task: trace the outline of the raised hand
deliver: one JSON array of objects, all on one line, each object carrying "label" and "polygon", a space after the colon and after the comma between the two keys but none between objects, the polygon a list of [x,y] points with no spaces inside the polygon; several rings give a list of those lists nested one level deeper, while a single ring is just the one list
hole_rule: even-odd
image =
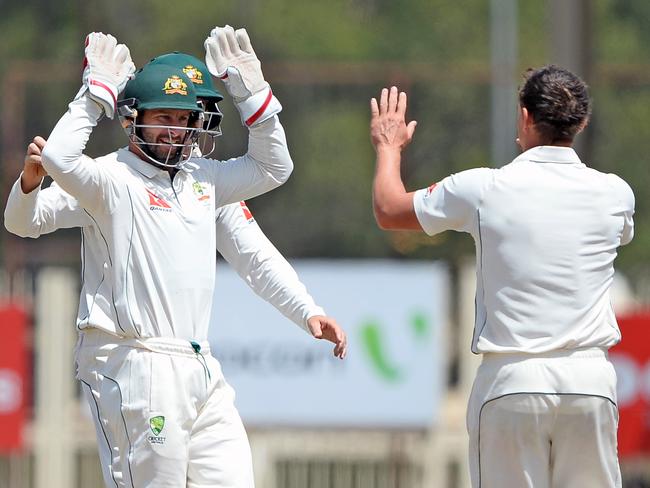
[{"label": "raised hand", "polygon": [[46,142],[46,140],[40,136],[36,136],[28,146],[25,157],[24,162],[23,172],[21,176],[21,188],[24,194],[29,193],[40,185],[47,172],[43,167],[41,161],[41,154]]},{"label": "raised hand", "polygon": [[90,97],[102,107],[106,116],[112,119],[115,113],[118,94],[123,90],[126,84],[135,71],[135,66],[131,58],[129,48],[123,44],[118,44],[114,36],[96,32],[92,32],[86,38],[84,68],[82,80],[84,86],[88,91]]},{"label": "raised hand", "polygon": [[373,97],[370,102],[371,110],[371,114],[370,131],[372,143],[377,151],[383,148],[395,149],[400,151],[411,142],[417,123],[416,121],[412,121],[406,124],[407,97],[405,92],[398,92],[397,88],[393,86],[390,91],[386,88],[382,89],[379,102]]},{"label": "raised hand", "polygon": [[223,80],[228,91],[235,101],[241,101],[266,88],[269,84],[265,81],[261,68],[261,63],[253,50],[247,31],[242,28],[235,31],[230,25],[223,27],[215,27],[205,41],[206,57],[206,63],[211,73]]},{"label": "raised hand", "polygon": [[244,125],[251,127],[264,121],[281,111],[282,107],[278,100],[274,97],[269,85],[265,80],[262,71],[260,62],[252,47],[249,37],[244,28],[235,30],[230,26],[215,27],[210,33],[204,44],[206,51],[206,64],[211,74],[219,78],[223,81],[227,91],[232,97],[240,113]]}]

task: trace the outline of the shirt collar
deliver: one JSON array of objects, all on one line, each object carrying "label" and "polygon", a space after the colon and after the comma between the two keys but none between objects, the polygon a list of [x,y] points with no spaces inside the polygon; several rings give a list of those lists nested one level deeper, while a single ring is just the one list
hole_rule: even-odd
[{"label": "shirt collar", "polygon": [[520,154],[513,162],[528,161],[539,163],[556,163],[583,164],[574,149],[570,147],[558,146],[536,146]]},{"label": "shirt collar", "polygon": [[[145,161],[129,150],[127,146],[118,150],[117,159],[131,167],[143,175],[150,179],[153,178],[161,173],[167,173],[167,171],[157,167],[152,164]],[[184,162],[179,169],[186,172],[190,173],[199,167],[196,163],[191,162],[191,159]]]}]

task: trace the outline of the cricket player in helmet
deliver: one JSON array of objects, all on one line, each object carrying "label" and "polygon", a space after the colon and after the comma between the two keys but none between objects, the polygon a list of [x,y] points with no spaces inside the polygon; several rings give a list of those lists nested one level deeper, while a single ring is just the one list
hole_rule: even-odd
[{"label": "cricket player in helmet", "polygon": [[216,147],[216,138],[222,135],[221,126],[222,114],[217,104],[223,100],[223,96],[214,86],[212,78],[204,62],[189,54],[174,51],[163,55],[157,56],[149,61],[148,65],[170,65],[182,70],[185,75],[193,82],[199,105],[203,111],[203,130],[201,134],[200,155],[207,156],[213,153]]},{"label": "cricket player in helmet", "polygon": [[[258,68],[242,67],[239,61],[256,59],[249,44],[228,52],[212,51],[218,66],[226,66],[239,90],[250,89],[250,96],[235,100],[251,133],[248,154],[225,163],[187,155],[201,113],[186,77],[179,69],[163,80],[159,73],[142,70],[135,78],[134,102],[120,104],[130,136],[129,146],[94,160],[81,153],[100,116],[114,117],[118,96],[134,71],[128,49],[102,33],[88,35],[82,88],[52,133],[40,157],[32,151],[25,162],[38,170],[24,172],[11,193],[31,199],[44,231],[81,225],[84,238],[83,259],[84,276],[77,325],[81,333],[76,353],[78,377],[93,413],[106,486],[169,486],[251,488],[253,484],[250,450],[245,432],[233,403],[233,394],[206,342],[214,278],[216,237],[214,221],[217,207],[265,192],[286,180],[292,167],[278,113],[280,108]],[[345,342],[334,326],[322,326],[321,336],[337,343],[336,355],[345,354]],[[233,28],[215,28],[205,45],[238,39]],[[55,193],[42,190],[49,198],[39,198],[42,173],[37,163],[55,180]],[[156,98],[148,88],[162,91],[170,106],[145,105]],[[40,204],[66,218],[50,220]],[[258,101],[269,101],[250,113]],[[15,220],[10,218],[5,221],[10,228]],[[146,89],[136,85],[147,80]],[[9,204],[6,214],[13,215]],[[183,105],[175,104],[182,97]]]},{"label": "cricket player in helmet", "polygon": [[[130,151],[140,155],[156,166],[167,168],[177,168],[189,158],[193,147],[196,143],[203,125],[203,109],[199,106],[193,83],[184,73],[170,65],[153,65],[149,64],[136,72],[134,78],[127,83],[122,99],[118,101],[118,111],[122,125],[128,135]],[[181,116],[182,125],[167,125],[171,116]]]}]

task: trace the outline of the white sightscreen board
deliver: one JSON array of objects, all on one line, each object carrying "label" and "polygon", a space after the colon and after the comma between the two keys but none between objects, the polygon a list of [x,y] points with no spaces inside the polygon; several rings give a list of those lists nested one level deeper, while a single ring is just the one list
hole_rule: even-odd
[{"label": "white sightscreen board", "polygon": [[396,427],[424,428],[436,422],[445,381],[443,333],[448,321],[448,274],[445,265],[432,262],[405,262],[385,260],[299,260],[292,262],[299,276],[317,302],[346,329],[349,340],[348,357],[342,361],[333,357],[330,343],[315,340],[252,292],[240,277],[223,262],[219,262],[210,333],[211,349],[221,363],[227,380],[237,391],[236,404],[245,423],[249,425]]}]

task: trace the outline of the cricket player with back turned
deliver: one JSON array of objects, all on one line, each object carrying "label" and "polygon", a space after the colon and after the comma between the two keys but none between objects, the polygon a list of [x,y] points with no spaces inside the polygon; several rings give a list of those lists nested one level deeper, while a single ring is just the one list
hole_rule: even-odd
[{"label": "cricket player with back turned", "polygon": [[[96,422],[105,486],[144,487],[211,487],[248,488],[254,487],[249,443],[233,402],[233,394],[206,342],[214,282],[215,260],[215,212],[218,207],[263,193],[283,183],[293,168],[277,113],[282,108],[264,80],[259,63],[244,29],[214,28],[205,43],[207,64],[213,74],[229,80],[225,83],[250,132],[248,154],[222,163],[191,155],[202,125],[202,115],[192,83],[185,73],[171,66],[149,66],[130,78],[134,70],[128,49],[110,36],[94,32],[87,37],[83,87],[49,137],[42,155],[43,168],[67,194],[76,199],[93,224],[83,228],[83,280],[78,322],[80,337],[76,357],[78,374]],[[118,95],[126,85],[122,107],[130,146],[95,160],[81,154],[100,116],[114,117]]]},{"label": "cricket player with back turned", "polygon": [[572,73],[553,65],[529,71],[519,92],[518,143],[523,153],[501,168],[477,168],[452,175],[427,188],[407,193],[400,176],[401,152],[412,140],[416,122],[406,123],[407,96],[394,88],[382,90],[379,101],[371,99],[371,139],[377,154],[373,191],[374,212],[380,228],[422,230],[431,236],[449,229],[470,233],[475,241],[477,274],[476,315],[472,351],[483,356],[469,400],[467,418],[471,477],[473,488],[575,487],[606,488],[622,486],[617,456],[616,374],[606,352],[622,338],[609,300],[617,248],[633,238],[634,194],[622,178],[586,167],[572,148],[574,138],[587,124],[590,114],[590,101],[585,83]]}]

